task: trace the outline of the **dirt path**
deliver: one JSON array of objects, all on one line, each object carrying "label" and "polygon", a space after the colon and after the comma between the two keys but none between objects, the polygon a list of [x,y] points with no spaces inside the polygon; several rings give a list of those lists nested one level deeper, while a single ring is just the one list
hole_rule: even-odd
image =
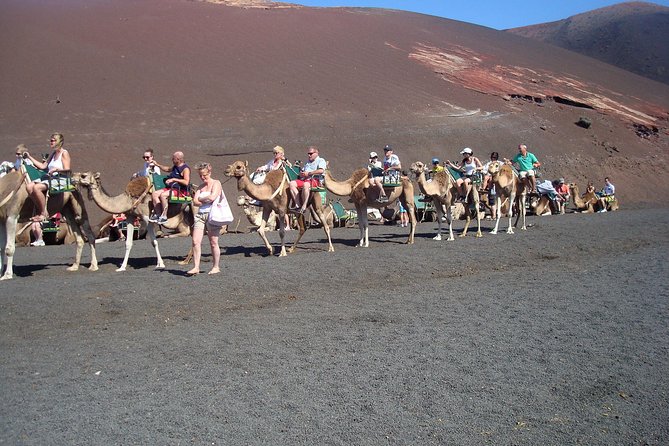
[{"label": "dirt path", "polygon": [[220,241],[224,249],[222,275],[186,278],[176,260],[188,250],[189,240],[160,240],[168,269],[154,272],[152,250],[145,241],[136,244],[128,273],[114,273],[124,254],[121,243],[99,245],[100,272],[65,273],[73,247],[20,248],[16,256],[16,280],[0,283],[1,367],[0,441],[9,444],[579,444],[667,444],[669,440],[669,268],[669,209],[596,214],[529,218],[534,226],[525,232],[434,242],[434,224],[419,224],[415,246],[405,246],[406,229],[373,225],[370,249],[354,248],[358,229],[336,229],[332,235],[336,253],[327,253],[321,230],[308,231],[302,249],[287,258],[265,258],[258,235],[228,235]]}]

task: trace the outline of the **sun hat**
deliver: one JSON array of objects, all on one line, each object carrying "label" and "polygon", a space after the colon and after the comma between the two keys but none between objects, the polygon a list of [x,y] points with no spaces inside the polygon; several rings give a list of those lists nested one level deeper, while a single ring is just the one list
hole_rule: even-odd
[{"label": "sun hat", "polygon": [[432,160],[432,164],[436,164],[440,163],[440,162],[439,158],[433,158]]},{"label": "sun hat", "polygon": [[464,154],[471,154],[473,153],[472,149],[471,149],[467,147],[468,148],[465,148],[459,153]]},{"label": "sun hat", "polygon": [[378,157],[378,155],[375,151],[371,151],[373,152],[370,152],[369,157],[371,158]]},{"label": "sun hat", "polygon": [[383,147],[384,153],[385,151],[389,151],[393,150],[391,146],[389,145],[385,145],[384,149]]}]

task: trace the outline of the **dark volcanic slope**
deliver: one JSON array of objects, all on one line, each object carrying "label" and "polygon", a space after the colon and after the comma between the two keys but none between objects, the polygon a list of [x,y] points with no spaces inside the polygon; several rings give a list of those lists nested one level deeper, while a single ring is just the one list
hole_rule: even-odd
[{"label": "dark volcanic slope", "polygon": [[[482,157],[494,149],[509,157],[519,142],[526,142],[544,163],[546,176],[565,176],[582,184],[588,178],[600,183],[606,173],[615,178],[624,204],[654,202],[658,189],[669,193],[665,180],[669,87],[574,53],[500,31],[423,15],[372,9],[246,8],[181,0],[74,0],[57,4],[46,0],[5,0],[0,18],[0,129],[1,157],[12,159],[14,147],[22,142],[35,151],[45,151],[48,134],[56,129],[64,133],[74,160],[74,170],[101,170],[108,192],[117,193],[141,162],[140,154],[145,146],[153,146],[165,163],[174,149],[184,149],[188,161],[210,160],[218,171],[239,157],[256,166],[266,161],[274,144],[284,145],[290,158],[303,158],[306,144],[319,144],[337,176],[347,175],[364,160],[367,152],[391,142],[405,163],[434,156],[455,159],[463,146],[473,147]],[[594,122],[587,131],[573,125],[583,115]],[[646,130],[648,138],[637,137],[637,130]],[[234,193],[230,182],[226,184],[227,193]]]},{"label": "dark volcanic slope", "polygon": [[669,8],[650,3],[640,2],[629,2],[599,9],[558,21],[507,30],[512,33],[536,39],[595,58],[652,79],[669,84]]}]

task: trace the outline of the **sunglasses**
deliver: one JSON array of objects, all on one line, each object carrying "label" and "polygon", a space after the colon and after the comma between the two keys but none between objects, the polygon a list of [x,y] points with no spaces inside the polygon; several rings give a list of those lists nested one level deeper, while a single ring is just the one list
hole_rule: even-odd
[{"label": "sunglasses", "polygon": [[315,152],[308,152],[307,155],[311,155],[315,154]]},{"label": "sunglasses", "polygon": [[143,159],[147,160],[151,158],[151,156],[143,156]]}]

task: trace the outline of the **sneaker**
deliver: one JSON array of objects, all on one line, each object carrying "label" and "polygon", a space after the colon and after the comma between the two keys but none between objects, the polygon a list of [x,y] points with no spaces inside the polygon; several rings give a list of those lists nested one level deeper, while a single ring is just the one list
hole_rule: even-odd
[{"label": "sneaker", "polygon": [[161,216],[157,218],[155,222],[160,225],[161,225],[167,222],[167,217],[163,216]]},{"label": "sneaker", "polygon": [[389,201],[387,197],[388,196],[380,196],[377,200],[378,203],[387,203]]},{"label": "sneaker", "polygon": [[152,223],[156,223],[158,219],[158,216],[154,215],[156,214],[151,214],[149,218],[148,217],[148,221]]},{"label": "sneaker", "polygon": [[31,246],[40,247],[45,246],[45,242],[42,240],[36,240],[30,244]]},{"label": "sneaker", "polygon": [[608,211],[605,209],[601,209],[603,210],[598,211],[598,213],[604,213]]}]

